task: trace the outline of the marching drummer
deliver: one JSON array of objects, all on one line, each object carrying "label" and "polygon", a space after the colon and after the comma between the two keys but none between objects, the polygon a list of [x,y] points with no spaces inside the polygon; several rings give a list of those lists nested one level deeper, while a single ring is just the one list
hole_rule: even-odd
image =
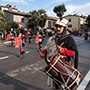
[{"label": "marching drummer", "polygon": [[[39,50],[40,54],[40,55],[43,60],[43,57],[48,65],[53,59],[54,56],[55,58],[55,55],[60,54],[62,58],[68,62],[72,65],[77,69],[78,67],[78,52],[77,47],[74,40],[71,36],[66,34],[66,28],[68,23],[68,19],[67,21],[64,17],[62,20],[57,20],[56,24],[55,25],[56,29],[55,31],[55,35],[49,38],[49,39],[46,45],[42,51],[40,52]],[[48,76],[47,80],[47,84],[51,86],[51,88],[54,88],[56,90],[62,90],[62,87],[56,82],[51,78]]]}]

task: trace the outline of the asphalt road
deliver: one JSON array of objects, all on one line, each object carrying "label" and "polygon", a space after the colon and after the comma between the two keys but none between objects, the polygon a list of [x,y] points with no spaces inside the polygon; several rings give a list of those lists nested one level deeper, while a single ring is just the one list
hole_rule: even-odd
[{"label": "asphalt road", "polygon": [[[17,57],[17,56],[19,52],[19,48],[15,48],[14,46],[10,46],[10,44],[0,44],[0,90],[53,90],[48,86],[47,86],[46,82],[46,78],[47,78],[45,73],[44,70],[45,66],[46,68],[46,64],[44,60],[43,60],[39,57],[39,53],[36,50],[38,49],[38,45],[34,43],[36,42],[35,41],[33,37],[31,44],[26,43],[25,48],[24,46],[25,54],[21,57]],[[82,74],[82,79],[79,86],[75,89],[77,90],[90,90],[90,72],[89,74],[90,68],[90,42],[86,41],[81,37],[74,37],[76,36],[72,37],[75,39],[79,52],[79,69],[78,69]],[[44,41],[43,46],[45,45],[48,39],[47,37]],[[82,88],[83,85],[83,89]]]}]

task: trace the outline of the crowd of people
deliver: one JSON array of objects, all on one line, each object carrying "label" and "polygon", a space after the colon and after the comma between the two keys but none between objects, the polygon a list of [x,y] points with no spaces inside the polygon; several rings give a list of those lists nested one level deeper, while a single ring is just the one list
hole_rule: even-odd
[{"label": "crowd of people", "polygon": [[[11,45],[12,47],[15,41],[15,38],[20,37],[20,39],[18,43],[20,43],[19,47],[18,47],[20,50],[19,54],[16,56],[21,56],[26,52],[23,50],[23,46],[24,47],[26,42],[31,43],[32,33],[32,29],[30,28],[26,29],[24,23],[24,19],[22,18],[21,22],[19,24],[18,33],[15,32],[17,31],[13,30],[15,29],[11,27],[9,32],[7,36],[7,39],[11,41]],[[10,38],[9,39],[9,37],[10,37]],[[16,40],[16,42],[17,42],[17,41]]]},{"label": "crowd of people", "polygon": [[[10,40],[11,41],[11,46],[13,46],[15,41],[15,38],[20,37],[21,38],[21,45],[19,45],[20,52],[19,52],[18,56],[22,56],[25,52],[23,48],[27,42],[30,44],[32,40],[32,37],[33,37],[33,32],[31,28],[28,28],[28,29],[25,28],[24,19],[22,17],[21,22],[19,24],[18,32],[16,33],[16,32],[13,27],[10,28],[9,32],[8,31],[7,38],[8,38],[8,40]],[[37,35],[39,37],[39,41],[38,41],[38,47],[41,50],[42,49],[42,44],[44,40],[44,37],[45,37],[45,32],[44,33],[41,27],[39,27],[37,28]],[[8,37],[8,36],[10,36]],[[10,37],[10,38],[9,38]],[[18,43],[19,43],[19,42]]]}]

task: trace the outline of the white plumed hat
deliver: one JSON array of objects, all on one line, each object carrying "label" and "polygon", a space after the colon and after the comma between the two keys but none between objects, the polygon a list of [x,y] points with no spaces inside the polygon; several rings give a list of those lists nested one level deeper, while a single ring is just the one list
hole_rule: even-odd
[{"label": "white plumed hat", "polygon": [[65,27],[66,27],[67,23],[68,25],[68,20],[64,18],[62,20],[58,19],[56,22],[55,26],[58,25]]}]

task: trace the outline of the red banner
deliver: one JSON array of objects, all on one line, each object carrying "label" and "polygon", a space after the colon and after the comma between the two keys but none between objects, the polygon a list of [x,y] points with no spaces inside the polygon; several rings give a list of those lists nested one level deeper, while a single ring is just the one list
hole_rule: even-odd
[{"label": "red banner", "polygon": [[39,36],[36,36],[35,41],[35,43],[39,43]]},{"label": "red banner", "polygon": [[26,33],[26,38],[30,36],[28,35],[30,34]]},{"label": "red banner", "polygon": [[15,37],[15,48],[17,48],[21,46],[22,46],[21,39],[21,37],[17,37],[16,39]]},{"label": "red banner", "polygon": [[9,33],[7,36],[7,40],[10,40],[11,39],[11,35]]}]

